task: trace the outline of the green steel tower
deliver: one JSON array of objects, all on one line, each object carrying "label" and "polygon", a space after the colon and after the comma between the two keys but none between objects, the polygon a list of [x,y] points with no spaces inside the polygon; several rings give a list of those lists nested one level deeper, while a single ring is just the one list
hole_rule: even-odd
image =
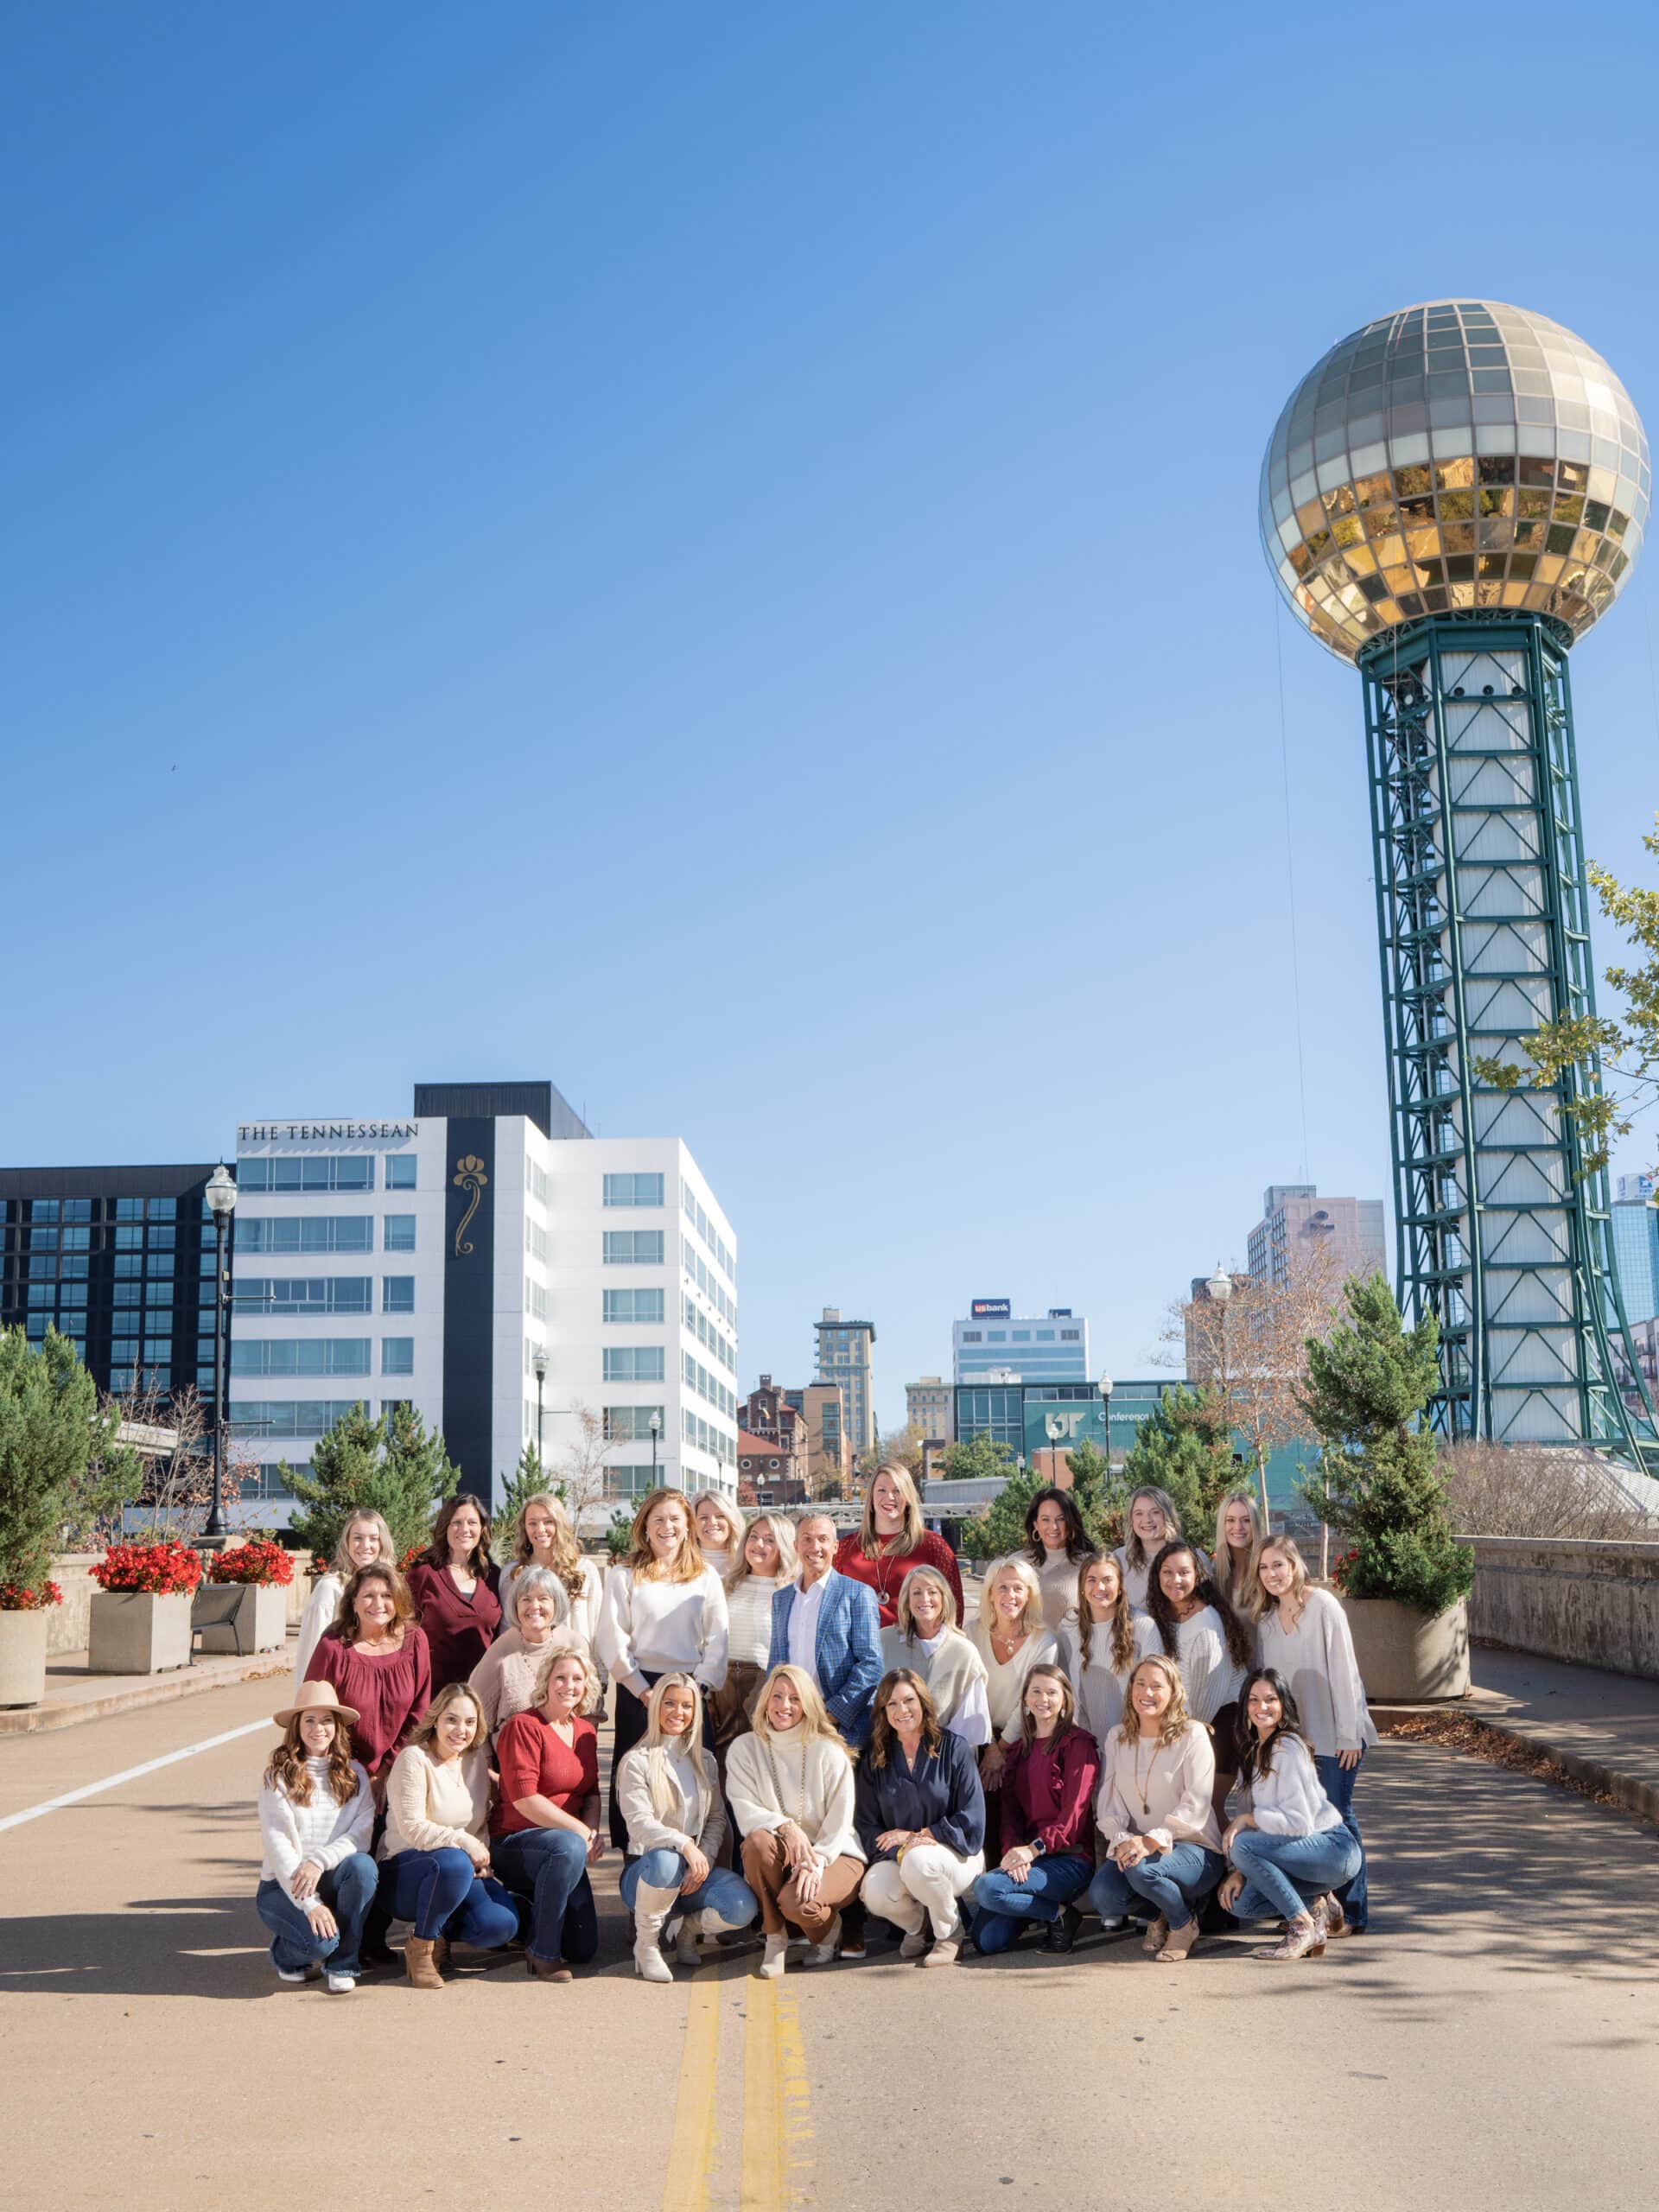
[{"label": "green steel tower", "polygon": [[1567,666],[1567,649],[1613,602],[1643,543],[1651,491],[1648,448],[1635,408],[1613,370],[1577,337],[1546,318],[1490,302],[1420,304],[1366,325],[1332,348],[1296,389],[1278,422],[1262,467],[1261,518],[1264,545],[1292,611],[1325,645],[1360,669],[1365,706],[1402,1306],[1411,1318],[1432,1309],[1441,1331],[1441,1389],[1430,1415],[1446,1435],[1510,1443],[1592,1444],[1635,1459],[1654,1436],[1651,1408],[1633,1414],[1617,1388],[1612,1346],[1624,1337],[1605,1173],[1585,1174],[1575,1123],[1558,1110],[1569,1089],[1599,1084],[1593,1062],[1554,1089],[1505,1091],[1481,1081],[1478,1060],[1526,1061],[1524,1040],[1541,1021],[1594,1010],[1586,879]]}]

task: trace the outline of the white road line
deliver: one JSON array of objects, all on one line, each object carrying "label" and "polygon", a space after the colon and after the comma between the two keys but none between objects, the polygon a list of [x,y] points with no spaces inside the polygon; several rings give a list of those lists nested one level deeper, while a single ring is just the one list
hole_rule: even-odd
[{"label": "white road line", "polygon": [[118,1787],[191,1757],[260,1731],[269,1731],[272,1725],[268,1717],[213,1737],[55,1797],[0,1820],[0,1833]]}]

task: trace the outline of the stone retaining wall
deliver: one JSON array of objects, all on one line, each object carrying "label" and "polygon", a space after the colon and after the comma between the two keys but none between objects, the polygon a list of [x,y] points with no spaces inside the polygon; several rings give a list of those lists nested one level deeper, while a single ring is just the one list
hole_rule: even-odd
[{"label": "stone retaining wall", "polygon": [[1477,1555],[1477,1578],[1469,1603],[1471,1634],[1475,1638],[1566,1661],[1659,1681],[1659,1543],[1484,1537],[1471,1539]]}]

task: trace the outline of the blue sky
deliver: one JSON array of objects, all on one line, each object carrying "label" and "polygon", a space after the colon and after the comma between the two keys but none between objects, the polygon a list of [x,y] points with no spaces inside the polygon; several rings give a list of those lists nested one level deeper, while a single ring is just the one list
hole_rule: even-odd
[{"label": "blue sky", "polygon": [[[1477,14],[1402,3],[1387,16],[1198,6],[1144,22],[1101,6],[357,6],[343,10],[35,3],[0,25],[3,467],[3,881],[11,940],[0,1034],[0,1161],[212,1157],[245,1116],[401,1111],[416,1078],[550,1075],[602,1134],[683,1134],[739,1230],[744,1373],[804,1374],[822,1303],[874,1319],[880,1406],[897,1418],[906,1378],[949,1362],[949,1322],[974,1294],[1071,1305],[1091,1318],[1097,1367],[1145,1373],[1166,1300],[1243,1244],[1269,1180],[1384,1195],[1388,1146],[1357,679],[1281,617],[1255,536],[1259,459],[1283,397],[1329,344],[1370,316],[1442,294],[1516,301],[1580,331],[1659,417],[1654,175],[1643,119],[1656,41],[1649,10],[1612,7],[1580,53],[1548,8]],[[1573,659],[1589,849],[1627,869],[1659,798],[1653,563]],[[1286,766],[1303,1021],[1293,1014]]]}]

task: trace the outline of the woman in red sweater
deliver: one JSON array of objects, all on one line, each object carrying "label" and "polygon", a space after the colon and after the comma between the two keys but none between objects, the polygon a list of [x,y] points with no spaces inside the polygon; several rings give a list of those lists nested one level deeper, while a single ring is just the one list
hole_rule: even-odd
[{"label": "woman in red sweater", "polygon": [[1021,1742],[1007,1760],[1000,1789],[1001,1863],[980,1877],[973,1890],[973,1941],[982,1955],[992,1955],[1018,1944],[1029,1921],[1045,1925],[1044,1949],[1059,1954],[1071,1950],[1081,1916],[1071,1901],[1087,1889],[1093,1874],[1093,1800],[1101,1764],[1095,1738],[1075,1722],[1073,1692],[1062,1667],[1041,1662],[1032,1669],[1025,1685]]},{"label": "woman in red sweater", "polygon": [[427,1554],[410,1570],[409,1585],[430,1647],[433,1688],[438,1690],[454,1681],[466,1682],[501,1629],[502,1614],[499,1597],[499,1570],[490,1558],[490,1522],[481,1502],[471,1493],[458,1493],[447,1499],[438,1512]]},{"label": "woman in red sweater", "polygon": [[958,1623],[965,1618],[963,1588],[955,1555],[944,1539],[925,1529],[919,1497],[912,1473],[899,1463],[884,1463],[870,1479],[861,1527],[841,1540],[835,1563],[838,1572],[870,1587],[877,1598],[881,1627],[895,1624],[898,1592],[911,1568],[923,1564],[937,1567],[946,1577],[955,1599]]},{"label": "woman in red sweater", "polygon": [[531,1906],[532,1923],[527,1948],[527,1969],[533,1977],[556,1982],[570,1981],[569,1963],[586,1964],[597,1950],[599,1924],[588,1868],[602,1855],[606,1841],[598,1827],[600,1806],[596,1729],[588,1715],[600,1702],[599,1677],[584,1649],[556,1650],[543,1665],[536,1706],[509,1719],[496,1738],[500,1791],[492,1823],[493,1863],[499,1880]]},{"label": "woman in red sweater", "polygon": [[357,1570],[346,1584],[334,1622],[318,1642],[306,1669],[306,1679],[328,1683],[340,1703],[356,1708],[353,1748],[370,1776],[377,1806],[384,1806],[385,1777],[393,1758],[414,1731],[431,1699],[433,1686],[428,1639],[416,1622],[410,1589],[394,1565],[377,1560]]}]

